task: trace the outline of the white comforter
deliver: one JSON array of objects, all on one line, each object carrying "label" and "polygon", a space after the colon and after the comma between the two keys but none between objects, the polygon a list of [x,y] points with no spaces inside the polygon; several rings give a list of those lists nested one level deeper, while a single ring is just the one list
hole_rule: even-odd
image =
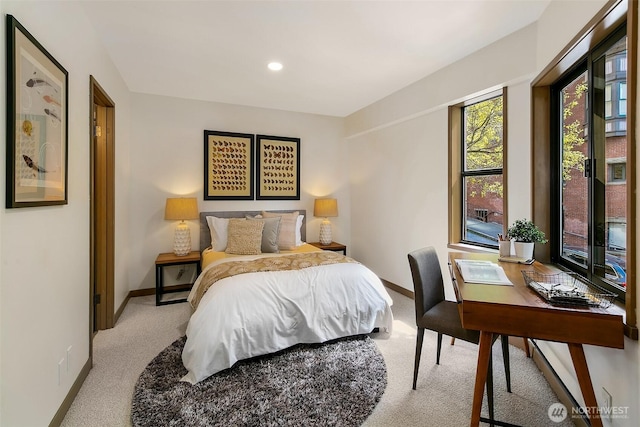
[{"label": "white comforter", "polygon": [[[391,309],[392,300],[379,279],[373,272],[361,264],[353,263],[340,263],[307,268],[293,271],[276,271],[242,274],[220,280],[208,289],[189,321],[186,334],[187,338],[182,357],[184,365],[188,371],[183,380],[192,383],[196,383],[220,371],[230,367],[239,360],[275,352],[300,343],[318,343],[346,336],[369,333],[377,326],[382,333],[390,334],[393,320]],[[223,259],[210,264],[207,269],[224,262],[234,261],[238,259]],[[194,284],[189,300],[193,297],[201,279]]]}]

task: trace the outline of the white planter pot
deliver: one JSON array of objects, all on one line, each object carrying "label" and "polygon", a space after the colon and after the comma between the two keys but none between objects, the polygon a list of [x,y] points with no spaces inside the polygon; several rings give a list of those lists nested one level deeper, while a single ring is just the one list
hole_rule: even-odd
[{"label": "white planter pot", "polygon": [[514,242],[515,256],[519,258],[529,259],[533,258],[534,247],[534,243],[530,242]]}]

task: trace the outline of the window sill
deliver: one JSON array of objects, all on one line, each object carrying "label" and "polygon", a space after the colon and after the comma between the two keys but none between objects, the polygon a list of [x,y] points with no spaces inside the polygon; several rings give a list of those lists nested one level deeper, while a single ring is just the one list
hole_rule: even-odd
[{"label": "window sill", "polygon": [[498,249],[487,248],[464,243],[449,243],[447,246],[448,248],[464,252],[492,253],[494,254],[498,253]]}]

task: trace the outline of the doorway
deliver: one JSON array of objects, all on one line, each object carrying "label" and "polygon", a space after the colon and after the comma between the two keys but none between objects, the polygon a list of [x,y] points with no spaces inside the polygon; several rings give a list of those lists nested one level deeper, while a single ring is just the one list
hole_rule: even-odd
[{"label": "doorway", "polygon": [[[115,184],[114,180],[115,168],[115,104],[98,83],[93,76],[90,76],[90,100],[91,104],[90,123],[91,144],[90,153],[91,168],[90,177],[91,181],[90,210],[90,265],[90,338],[100,330],[114,327],[114,264]],[[92,357],[92,345],[90,345],[90,354]]]}]

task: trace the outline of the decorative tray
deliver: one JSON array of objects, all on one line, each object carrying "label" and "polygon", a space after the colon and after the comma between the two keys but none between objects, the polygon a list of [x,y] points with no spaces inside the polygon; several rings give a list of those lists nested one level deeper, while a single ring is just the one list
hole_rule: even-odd
[{"label": "decorative tray", "polygon": [[593,307],[608,308],[613,302],[615,298],[615,294],[604,291],[586,279],[574,273],[563,272],[555,274],[543,274],[536,271],[523,271],[522,272],[526,284],[534,290],[550,304],[564,306]]}]

